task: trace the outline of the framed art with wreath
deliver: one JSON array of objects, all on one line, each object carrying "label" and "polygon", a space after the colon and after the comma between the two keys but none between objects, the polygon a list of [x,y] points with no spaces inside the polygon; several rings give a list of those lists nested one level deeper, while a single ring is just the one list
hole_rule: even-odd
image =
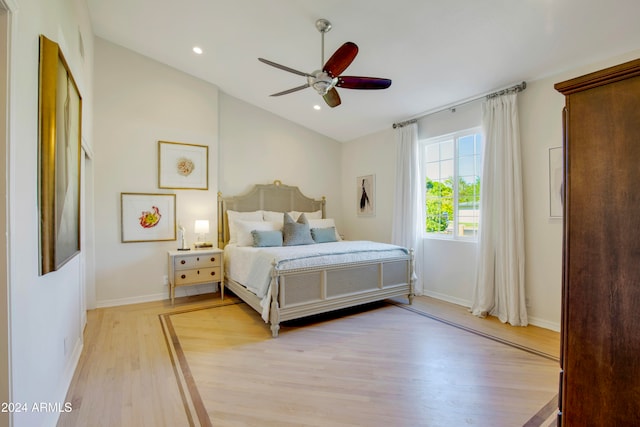
[{"label": "framed art with wreath", "polygon": [[158,184],[159,188],[173,189],[191,189],[208,190],[208,146],[173,142],[159,141],[158,146]]}]

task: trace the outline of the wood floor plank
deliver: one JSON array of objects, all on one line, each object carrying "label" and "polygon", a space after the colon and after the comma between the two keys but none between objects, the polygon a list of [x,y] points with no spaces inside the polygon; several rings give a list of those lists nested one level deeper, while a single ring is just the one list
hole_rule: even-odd
[{"label": "wood floor plank", "polygon": [[[237,333],[229,324],[240,324],[246,313],[246,306],[234,306],[171,317],[177,333],[185,332],[182,344],[194,376],[198,380],[198,387],[215,425],[224,425],[231,411],[237,421],[242,413],[259,414],[264,423],[281,422],[296,425],[316,425],[312,419],[321,419],[325,425],[388,425],[380,421],[392,412],[395,425],[456,425],[461,422],[481,425],[486,416],[498,417],[495,425],[522,425],[556,393],[557,363],[489,340],[480,335],[454,330],[449,326],[418,318],[412,313],[398,313],[398,308],[392,307],[388,316],[380,308],[355,317],[349,316],[293,327],[283,327],[281,336],[273,341],[264,328],[259,328],[238,347],[227,346]],[[214,323],[216,318],[221,322],[215,334],[197,325]],[[432,324],[428,330],[406,327],[411,322]],[[335,409],[344,406],[349,408],[347,414]],[[216,398],[223,389],[224,395]]]},{"label": "wood floor plank", "polygon": [[[415,298],[413,307],[436,317],[458,322],[481,333],[475,334],[388,304],[340,318],[322,317],[283,323],[280,337],[272,340],[269,328],[251,308],[225,297],[225,307],[205,309],[220,304],[219,297],[209,296],[178,299],[174,308],[164,301],[89,311],[84,350],[67,397],[74,407],[72,412],[61,414],[58,426],[176,426],[203,425],[185,382],[182,369],[163,332],[161,317],[170,320],[211,424],[227,426],[323,426],[384,425],[405,426],[474,425],[513,426],[528,423],[552,399],[557,390],[557,352],[559,337],[557,333],[539,328],[515,328],[485,319],[470,318],[457,306],[448,306],[426,297]],[[484,337],[483,332],[514,341],[514,347]],[[407,328],[408,322],[428,326],[428,335],[419,328]],[[545,357],[522,350],[518,346],[534,349],[552,357]]]}]

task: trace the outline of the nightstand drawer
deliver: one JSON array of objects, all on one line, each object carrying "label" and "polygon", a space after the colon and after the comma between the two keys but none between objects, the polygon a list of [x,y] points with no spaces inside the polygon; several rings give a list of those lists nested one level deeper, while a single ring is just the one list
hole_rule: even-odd
[{"label": "nightstand drawer", "polygon": [[213,282],[217,282],[221,280],[221,271],[220,267],[212,267],[208,268],[200,268],[181,271],[176,271],[175,276],[175,285],[180,286],[184,284],[191,284]]},{"label": "nightstand drawer", "polygon": [[220,267],[222,255],[220,254],[202,254],[198,255],[194,254],[189,254],[191,255],[176,256],[174,261],[175,263],[175,270],[191,269],[198,268],[205,268]]}]

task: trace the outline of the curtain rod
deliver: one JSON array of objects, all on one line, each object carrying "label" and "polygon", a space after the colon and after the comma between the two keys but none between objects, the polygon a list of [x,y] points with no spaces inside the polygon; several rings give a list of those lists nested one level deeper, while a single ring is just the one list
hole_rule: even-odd
[{"label": "curtain rod", "polygon": [[437,109],[423,113],[411,119],[397,123],[393,123],[392,127],[394,128],[402,127],[412,123],[416,123],[418,119],[419,119],[447,110],[452,110],[454,113],[456,108],[484,98],[485,99],[490,99],[510,93],[520,92],[526,89],[527,86],[525,80],[522,83],[503,89],[469,99],[444,107],[440,107]]}]

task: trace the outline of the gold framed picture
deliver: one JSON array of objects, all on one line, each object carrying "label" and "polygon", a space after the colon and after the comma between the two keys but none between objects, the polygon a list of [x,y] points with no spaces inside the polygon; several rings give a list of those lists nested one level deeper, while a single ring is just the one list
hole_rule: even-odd
[{"label": "gold framed picture", "polygon": [[159,188],[175,189],[191,189],[208,190],[208,146],[173,142],[159,141],[158,148],[158,184]]},{"label": "gold framed picture", "polygon": [[39,75],[39,175],[38,179],[39,195],[40,241],[40,276],[57,270],[80,252],[80,177],[82,106],[82,99],[64,56],[58,44],[41,35],[40,40]]},{"label": "gold framed picture", "polygon": [[176,240],[176,215],[175,194],[125,193],[121,193],[121,239],[122,243]]}]

